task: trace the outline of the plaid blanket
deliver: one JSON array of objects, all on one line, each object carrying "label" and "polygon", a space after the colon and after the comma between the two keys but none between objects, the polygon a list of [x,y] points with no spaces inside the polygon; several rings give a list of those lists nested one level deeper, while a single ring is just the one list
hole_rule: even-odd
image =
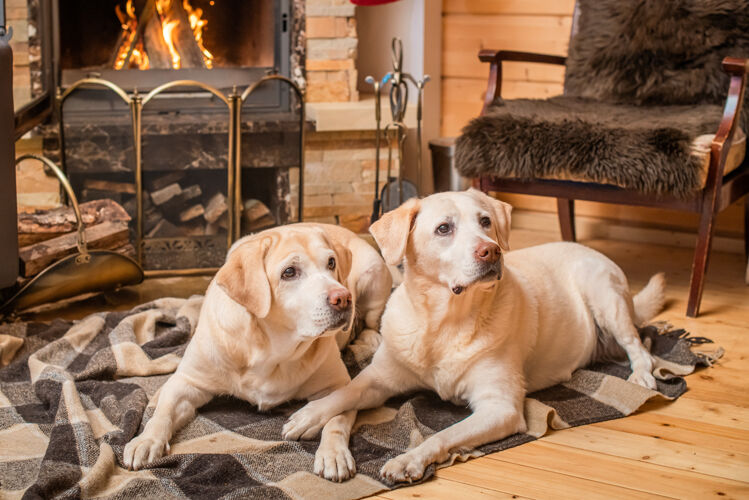
[{"label": "plaid blanket", "polygon": [[[293,402],[263,413],[246,402],[229,397],[218,397],[200,409],[196,418],[173,436],[170,453],[146,470],[130,471],[122,467],[123,446],[141,430],[154,411],[149,402],[177,366],[197,322],[202,297],[187,299],[161,299],[125,312],[98,313],[76,322],[0,324],[0,443],[0,497],[5,498],[173,498],[358,498],[397,486],[383,482],[378,473],[383,463],[469,414],[469,409],[447,403],[430,393],[419,393],[389,401],[385,407],[360,413],[350,444],[359,471],[355,478],[339,485],[313,475],[313,459],[318,441],[288,442],[281,439],[281,428],[287,417],[303,403]],[[542,436],[549,427],[558,429],[627,416],[652,397],[676,398],[687,389],[683,376],[711,359],[691,353],[690,345],[701,339],[686,339],[686,333],[652,326],[641,330],[657,359],[658,393],[624,381],[630,372],[626,364],[595,365],[577,372],[569,382],[529,395],[524,408],[529,427],[528,433],[515,435],[453,458],[448,463],[522,444]],[[353,375],[368,363],[373,348],[355,344],[344,351],[343,356]],[[434,473],[433,465],[426,471],[425,479]]]}]

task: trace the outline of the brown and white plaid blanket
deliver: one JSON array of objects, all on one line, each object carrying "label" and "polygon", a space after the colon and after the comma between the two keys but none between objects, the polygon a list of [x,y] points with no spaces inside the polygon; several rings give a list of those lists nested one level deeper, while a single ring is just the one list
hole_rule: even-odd
[{"label": "brown and white plaid blanket", "polygon": [[[360,498],[395,486],[382,481],[377,472],[387,460],[417,444],[430,435],[466,417],[470,409],[443,402],[432,393],[418,393],[389,401],[385,407],[360,413],[350,446],[359,470],[355,478],[342,484],[329,482],[312,474],[314,456],[318,441],[288,442],[281,439],[281,428],[287,417],[303,403],[293,402],[263,413],[248,403],[231,397],[218,397],[198,411],[197,418],[174,435],[170,454],[156,462],[150,469],[134,472],[122,467],[123,446],[140,431],[154,410],[149,402],[176,367],[194,329],[203,297],[187,299],[161,299],[125,312],[97,313],[77,322],[15,323],[0,325],[0,473],[0,498],[295,498]],[[626,364],[605,364],[578,371],[570,382],[528,395],[525,406],[529,432],[512,436],[450,460],[463,459],[515,446],[541,437],[549,427],[558,429],[627,416],[652,397],[676,398],[687,389],[683,376],[711,360],[690,352],[690,345],[700,339],[685,339],[685,331],[668,331],[651,326],[642,330],[658,360],[658,393],[624,381],[630,372]],[[372,348],[356,346],[344,350],[344,358],[353,375],[369,362]],[[434,467],[428,468],[426,478],[434,474]]]}]

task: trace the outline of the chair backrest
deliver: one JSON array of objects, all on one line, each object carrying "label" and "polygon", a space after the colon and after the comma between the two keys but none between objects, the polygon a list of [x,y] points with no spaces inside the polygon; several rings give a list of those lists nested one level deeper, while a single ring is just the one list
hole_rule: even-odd
[{"label": "chair backrest", "polygon": [[609,101],[636,104],[674,104],[723,103],[727,92],[728,78],[721,68],[722,59],[727,56],[749,57],[749,0],[579,0],[576,6],[565,77],[565,94]]}]

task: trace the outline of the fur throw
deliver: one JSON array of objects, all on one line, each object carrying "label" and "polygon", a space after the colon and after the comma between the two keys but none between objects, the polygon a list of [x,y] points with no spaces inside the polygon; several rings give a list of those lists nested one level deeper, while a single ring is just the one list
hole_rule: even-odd
[{"label": "fur throw", "polygon": [[603,103],[587,99],[559,96],[546,100],[509,100],[492,107],[487,115],[476,118],[465,127],[456,144],[456,165],[461,174],[467,177],[489,174],[501,177],[534,178],[583,178],[590,181],[615,185],[654,195],[669,193],[681,197],[687,197],[701,187],[701,158],[691,153],[692,142],[698,135],[715,133],[722,114],[722,106],[707,104],[696,106],[629,106]]},{"label": "fur throw", "polygon": [[565,82],[566,95],[633,104],[670,104],[723,103],[728,89],[728,76],[722,71],[721,64],[724,57],[749,57],[749,0],[579,0],[578,5],[580,14],[576,33],[571,42],[567,62]]}]

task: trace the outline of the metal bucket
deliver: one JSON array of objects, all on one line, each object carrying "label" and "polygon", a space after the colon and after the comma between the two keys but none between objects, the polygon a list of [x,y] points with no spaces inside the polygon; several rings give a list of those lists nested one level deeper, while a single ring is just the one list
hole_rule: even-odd
[{"label": "metal bucket", "polygon": [[429,145],[432,155],[432,164],[434,187],[434,192],[453,191],[459,191],[464,190],[471,186],[471,180],[460,175],[455,166],[454,156],[456,138],[437,138],[429,141]]}]

